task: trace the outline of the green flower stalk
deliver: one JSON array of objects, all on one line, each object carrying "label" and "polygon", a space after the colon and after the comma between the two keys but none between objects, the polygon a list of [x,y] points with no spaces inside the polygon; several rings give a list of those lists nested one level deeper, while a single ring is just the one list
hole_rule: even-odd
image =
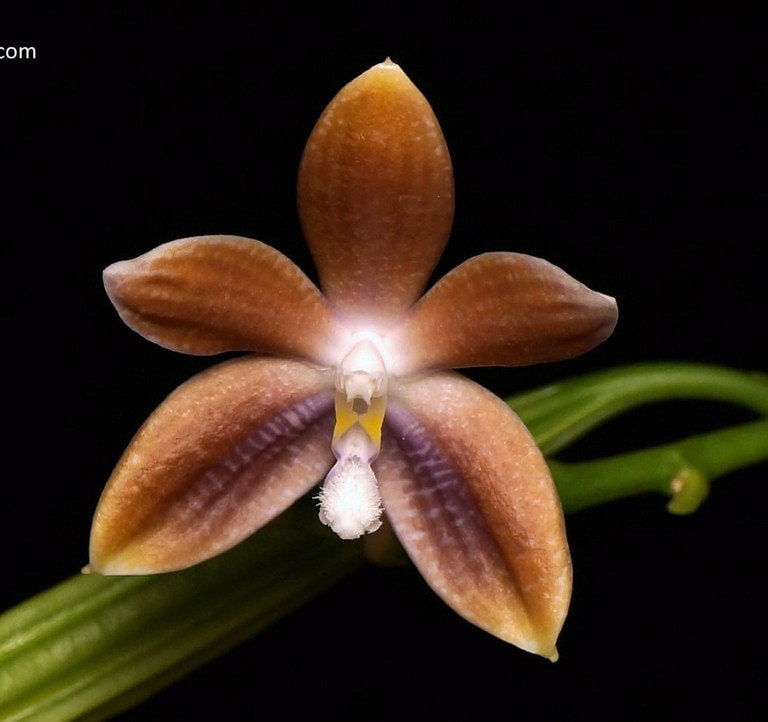
[{"label": "green flower stalk", "polygon": [[[535,436],[543,451],[549,456],[561,451],[599,425],[638,406],[663,401],[697,399],[738,405],[762,417],[768,417],[768,376],[758,372],[749,374],[722,367],[680,363],[648,363],[608,370],[524,393],[509,401]],[[764,460],[768,444],[768,420],[763,418],[732,428],[719,430],[651,448],[592,461],[566,464],[550,458],[549,462],[564,508],[571,511],[642,493],[661,493],[669,496],[668,511],[678,514],[692,513],[707,496],[710,480]]]}]

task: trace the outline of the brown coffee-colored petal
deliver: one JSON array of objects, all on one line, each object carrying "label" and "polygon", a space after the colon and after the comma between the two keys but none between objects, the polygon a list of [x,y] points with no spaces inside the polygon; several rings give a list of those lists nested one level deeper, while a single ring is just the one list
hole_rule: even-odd
[{"label": "brown coffee-colored petal", "polygon": [[216,235],[181,239],[160,246],[138,258],[113,264],[104,271],[104,281],[107,292],[123,320],[134,330],[159,345],[186,353],[204,355],[237,350],[257,351],[305,358],[324,363],[332,363],[335,357],[330,350],[335,343],[336,323],[322,294],[300,269],[279,251],[258,241],[241,237]]},{"label": "brown coffee-colored petal", "polygon": [[555,644],[566,615],[571,591],[572,572],[561,506],[545,461],[524,425],[498,397],[459,375],[440,372],[400,385],[391,393],[381,454],[374,466],[379,482],[384,508],[402,544],[431,587],[460,615],[491,633],[526,650],[555,660],[557,656]]},{"label": "brown coffee-colored petal", "polygon": [[613,298],[591,290],[554,265],[541,259],[516,253],[488,253],[471,258],[444,276],[418,303],[387,339],[395,364],[394,373],[410,373],[426,369],[500,365],[514,366],[562,360],[581,354],[605,340],[613,332],[617,319],[617,306]]},{"label": "brown coffee-colored petal", "polygon": [[233,547],[289,506],[322,478],[332,464],[333,395],[331,379],[299,362],[249,356],[222,363],[192,378],[170,395],[142,426],[119,462],[100,499],[91,534],[91,571],[106,574],[141,574],[171,571],[195,564]]},{"label": "brown coffee-colored petal", "polygon": [[305,235],[317,266],[322,288],[338,310],[367,327],[386,324],[414,302],[423,289],[445,245],[452,223],[454,203],[452,169],[449,154],[439,124],[426,99],[396,64],[388,60],[373,67],[345,86],[325,109],[310,136],[301,162],[298,184],[298,206]]}]

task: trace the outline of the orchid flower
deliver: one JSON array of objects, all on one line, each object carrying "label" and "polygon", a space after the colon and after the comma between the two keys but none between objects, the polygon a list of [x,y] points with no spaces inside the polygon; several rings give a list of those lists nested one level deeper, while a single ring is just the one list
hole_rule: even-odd
[{"label": "orchid flower", "polygon": [[499,397],[450,369],[486,365],[514,366],[570,358],[602,342],[613,330],[617,314],[615,300],[590,290],[547,261],[515,253],[488,253],[468,259],[421,295],[448,239],[454,211],[453,173],[444,137],[428,102],[397,65],[387,59],[346,85],[326,108],[310,135],[298,172],[298,206],[304,234],[315,262],[322,291],[282,253],[256,240],[222,235],[187,238],[167,243],[135,259],[112,264],[104,272],[106,291],[127,326],[168,349],[199,355],[248,351],[198,374],[174,391],[144,423],[119,461],[98,503],[91,536],[90,571],[105,574],[147,574],[183,569],[234,547],[324,480],[318,495],[320,520],[345,540],[378,530],[384,513],[401,543],[430,586],[460,615],[503,640],[552,659],[570,599],[572,572],[561,506],[545,460],[521,421]]}]

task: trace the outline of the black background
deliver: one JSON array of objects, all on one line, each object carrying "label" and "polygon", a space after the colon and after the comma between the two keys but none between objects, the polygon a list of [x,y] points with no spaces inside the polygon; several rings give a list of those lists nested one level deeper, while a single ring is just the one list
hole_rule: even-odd
[{"label": "black background", "polygon": [[[0,22],[0,44],[36,46],[36,61],[0,61],[4,368],[5,466],[0,521],[3,574],[1,600],[6,608],[74,573],[85,563],[90,516],[112,466],[142,420],[176,385],[212,360],[182,357],[153,346],[124,328],[102,291],[101,268],[175,238],[218,232],[250,236],[277,246],[310,271],[295,212],[295,175],[303,144],[318,114],[342,85],[389,54],[430,99],[452,151],[458,207],[452,240],[439,272],[482,250],[515,250],[545,257],[592,287],[618,297],[621,316],[616,334],[595,352],[564,364],[472,374],[502,394],[612,365],[651,360],[684,360],[766,370],[765,156],[761,155],[764,17],[729,12],[621,9],[490,9],[478,3],[442,3],[431,12],[396,6],[321,8],[253,3],[246,12],[219,5],[203,9],[29,10]],[[452,614],[412,569],[367,569],[243,646],[120,718],[126,720],[189,719],[341,720],[610,719],[758,719],[765,710],[765,464],[720,479],[700,511],[685,519],[667,514],[662,497],[638,498],[575,514],[567,520],[576,576],[573,605],[559,644],[562,659],[554,666],[503,644]],[[676,403],[634,413],[595,434],[574,455],[627,450],[750,418],[739,411],[710,404]]]}]

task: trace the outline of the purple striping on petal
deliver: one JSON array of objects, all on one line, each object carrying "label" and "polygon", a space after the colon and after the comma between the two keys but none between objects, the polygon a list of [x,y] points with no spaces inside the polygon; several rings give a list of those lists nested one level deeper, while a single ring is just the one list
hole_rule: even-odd
[{"label": "purple striping on petal", "polygon": [[[228,454],[206,470],[183,491],[176,511],[176,521],[183,526],[202,523],[215,527],[221,524],[222,518],[236,515],[246,502],[257,494],[263,479],[265,467],[277,455],[286,454],[286,464],[300,455],[287,452],[293,449],[298,453],[303,434],[311,428],[324,425],[328,427],[327,434],[330,440],[333,421],[333,398],[328,394],[324,393],[308,397],[286,408],[264,425],[254,429],[231,449]],[[274,503],[280,498],[279,489],[275,496],[268,495]]]},{"label": "purple striping on petal", "polygon": [[[463,476],[435,441],[426,427],[407,410],[395,404],[391,404],[385,422],[390,442],[398,445],[408,469],[402,489],[414,519],[425,518],[431,523],[425,529],[439,544],[443,551],[452,554],[447,550],[461,548],[461,555],[454,557],[454,563],[459,563],[460,558],[472,562],[466,573],[483,575],[487,561],[500,559],[500,552],[494,539],[487,530],[480,508],[464,482]],[[421,532],[414,529],[411,533],[421,536]]]}]

